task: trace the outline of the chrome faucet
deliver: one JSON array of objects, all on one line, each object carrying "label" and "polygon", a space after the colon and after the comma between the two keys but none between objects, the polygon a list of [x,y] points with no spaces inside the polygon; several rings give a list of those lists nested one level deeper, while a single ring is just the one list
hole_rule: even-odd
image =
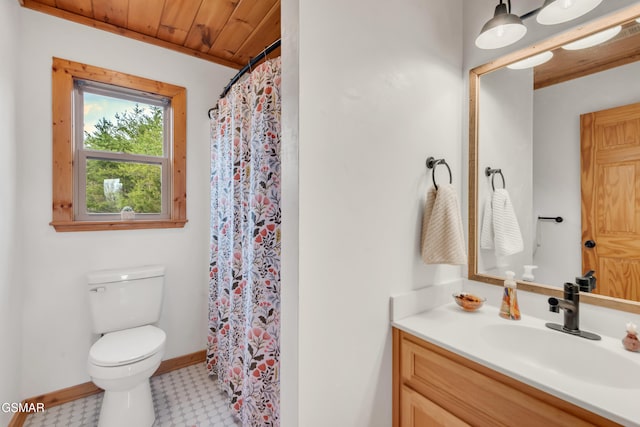
[{"label": "chrome faucet", "polygon": [[564,311],[564,325],[560,325],[556,323],[546,323],[546,326],[552,329],[574,335],[593,340],[600,340],[601,336],[588,332],[579,330],[580,288],[578,284],[568,283],[564,283],[564,299],[559,299],[552,297],[548,300],[550,312],[558,313],[562,308]]}]

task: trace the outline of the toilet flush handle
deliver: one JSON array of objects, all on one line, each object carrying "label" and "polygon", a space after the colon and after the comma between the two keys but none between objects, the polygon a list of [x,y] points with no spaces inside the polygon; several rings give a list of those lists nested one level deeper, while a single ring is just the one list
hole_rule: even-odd
[{"label": "toilet flush handle", "polygon": [[103,292],[107,289],[104,287],[99,287],[95,288],[89,290],[92,292]]}]

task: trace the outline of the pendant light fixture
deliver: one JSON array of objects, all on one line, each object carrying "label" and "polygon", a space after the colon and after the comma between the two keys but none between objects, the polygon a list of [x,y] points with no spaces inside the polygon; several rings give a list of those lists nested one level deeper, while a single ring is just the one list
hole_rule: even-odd
[{"label": "pendant light fixture", "polygon": [[495,8],[494,17],[485,24],[475,42],[476,46],[482,49],[496,49],[510,45],[521,39],[528,31],[522,20],[536,15],[537,22],[544,25],[550,25],[562,23],[575,19],[589,12],[598,6],[603,0],[545,0],[541,7],[520,16],[511,13],[511,0],[507,0],[507,4],[502,0]]},{"label": "pendant light fixture", "polygon": [[619,25],[583,38],[562,46],[563,49],[568,50],[578,50],[587,48],[595,46],[603,43],[611,39],[616,36],[620,32],[622,27]]},{"label": "pendant light fixture", "polygon": [[482,49],[495,49],[510,45],[521,39],[525,34],[527,30],[519,16],[510,13],[510,8],[500,0],[500,3],[495,7],[494,17],[485,24],[475,42],[476,46]]},{"label": "pendant light fixture", "polygon": [[545,25],[552,25],[567,22],[577,18],[589,12],[599,5],[603,0],[546,0],[538,13],[536,19],[538,23]]},{"label": "pendant light fixture", "polygon": [[507,68],[516,70],[520,70],[534,67],[542,64],[548,61],[553,57],[553,53],[550,51],[546,51],[541,53],[514,63],[507,65]]}]

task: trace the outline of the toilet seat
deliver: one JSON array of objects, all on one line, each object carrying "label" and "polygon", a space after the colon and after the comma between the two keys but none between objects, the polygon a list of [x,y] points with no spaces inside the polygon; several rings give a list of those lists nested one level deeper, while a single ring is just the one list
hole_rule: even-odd
[{"label": "toilet seat", "polygon": [[164,331],[152,325],[146,325],[144,326],[108,333],[94,343],[89,352],[89,362],[95,366],[111,367],[120,366],[137,362],[148,358],[163,348],[166,340],[166,335]]}]

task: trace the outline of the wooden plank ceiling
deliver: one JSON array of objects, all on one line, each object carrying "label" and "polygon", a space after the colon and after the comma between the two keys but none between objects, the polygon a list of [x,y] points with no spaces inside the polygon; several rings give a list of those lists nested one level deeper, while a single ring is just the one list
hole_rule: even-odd
[{"label": "wooden plank ceiling", "polygon": [[534,71],[534,89],[538,89],[623,65],[640,60],[640,23],[633,20],[623,25],[619,34],[611,40],[591,48],[571,51],[560,48],[555,49],[553,58],[549,61],[536,67]]},{"label": "wooden plank ceiling", "polygon": [[[235,68],[241,68],[273,42],[280,38],[280,0],[19,0],[22,6],[76,22],[192,55],[207,60]],[[276,56],[280,53],[278,48],[271,56]]]}]

